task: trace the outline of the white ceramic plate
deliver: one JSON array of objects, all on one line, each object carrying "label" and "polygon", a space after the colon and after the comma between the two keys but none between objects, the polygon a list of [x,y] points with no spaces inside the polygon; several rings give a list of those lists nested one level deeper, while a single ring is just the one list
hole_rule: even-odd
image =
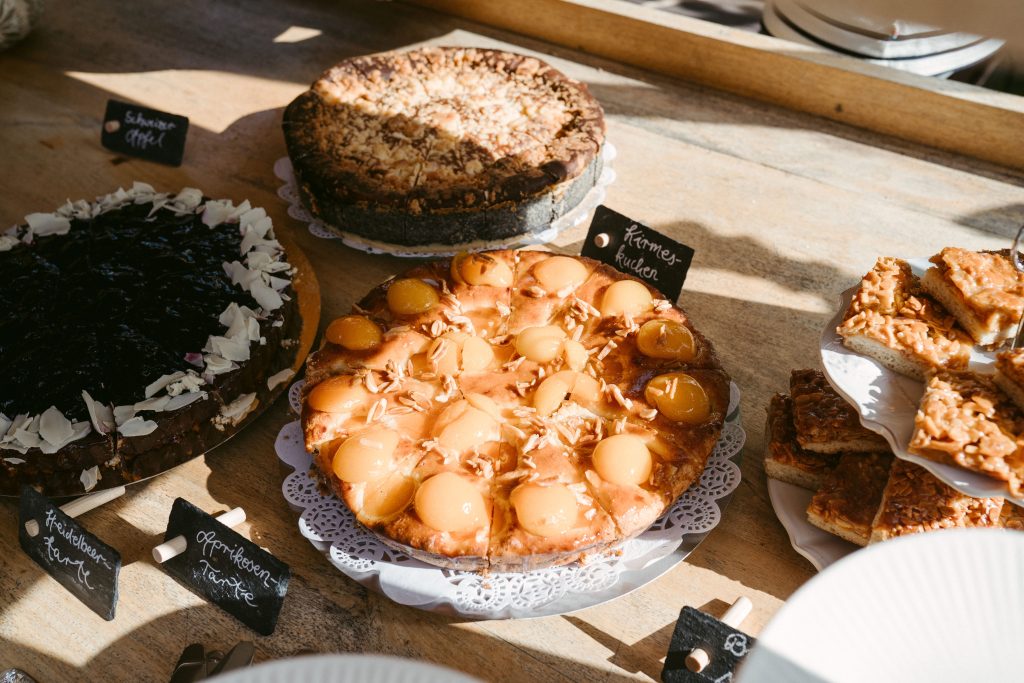
[{"label": "white ceramic plate", "polygon": [[[820,345],[821,357],[824,373],[838,393],[857,408],[862,425],[886,438],[895,455],[923,467],[945,483],[968,495],[976,497],[1007,497],[1008,493],[1004,482],[949,464],[940,463],[906,452],[913,434],[914,418],[925,388],[922,382],[893,372],[876,361],[847,349],[836,331],[855,291],[856,286],[842,294],[839,310],[823,331]],[[973,349],[969,369],[978,372],[991,372],[995,357],[994,352],[983,352]],[[914,273],[920,277],[929,266],[927,259],[907,259]],[[1008,498],[1019,505],[1024,505],[1024,498]]]},{"label": "white ceramic plate", "polygon": [[241,669],[210,679],[222,683],[292,683],[299,681],[306,683],[480,683],[477,679],[462,673],[431,664],[403,658],[371,655],[325,655],[301,657],[276,661],[249,668]]},{"label": "white ceramic plate", "polygon": [[740,683],[801,683],[885,681],[915,682],[1021,680],[1020,640],[1024,624],[1024,535],[1001,530],[968,529],[908,536],[872,546],[843,559],[802,586],[765,627],[736,677]]},{"label": "white ceramic plate", "polygon": [[857,550],[859,546],[844,540],[813,525],[807,520],[806,510],[813,496],[813,492],[795,485],[769,478],[767,484],[771,504],[780,522],[786,530],[791,544],[795,551],[805,558],[819,571]]},{"label": "white ceramic plate", "polygon": [[[884,59],[869,57],[857,57],[863,61],[919,75],[946,78],[958,71],[978,63],[988,58],[1003,46],[1003,41],[994,39],[985,39],[967,46],[921,57],[909,57],[898,59]],[[801,30],[797,29],[789,18],[770,0],[765,5],[762,17],[763,24],[768,33],[775,37],[836,52],[844,51],[826,42],[824,38],[816,39]]]},{"label": "white ceramic plate", "polygon": [[887,59],[922,57],[965,47],[985,39],[972,34],[947,32],[936,29],[930,33],[894,39],[889,36],[869,35],[853,26],[845,26],[832,23],[814,9],[813,4],[794,0],[774,0],[776,9],[798,28],[825,43],[867,57]]}]

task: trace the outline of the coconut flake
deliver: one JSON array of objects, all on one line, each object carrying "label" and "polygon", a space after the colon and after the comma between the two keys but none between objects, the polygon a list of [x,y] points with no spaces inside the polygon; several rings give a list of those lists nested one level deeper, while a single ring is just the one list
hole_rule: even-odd
[{"label": "coconut flake", "polygon": [[12,419],[7,417],[4,413],[0,412],[0,436],[5,435],[10,428],[13,423]]},{"label": "coconut flake", "polygon": [[68,218],[52,213],[33,213],[25,216],[25,220],[33,234],[38,236],[55,235],[63,235],[69,232],[71,224]]},{"label": "coconut flake", "polygon": [[224,425],[230,424],[231,426],[235,426],[241,422],[248,413],[258,405],[255,392],[241,395],[229,404],[222,407],[219,415],[214,418],[214,424],[219,429],[223,429]]},{"label": "coconut flake", "polygon": [[86,492],[88,492],[95,488],[100,478],[99,470],[98,466],[94,466],[87,470],[83,470],[80,476],[80,480]]},{"label": "coconut flake", "polygon": [[185,354],[184,360],[188,363],[197,367],[202,368],[204,364],[203,363],[203,354],[198,352],[189,352]]},{"label": "coconut flake", "polygon": [[11,457],[5,457],[3,461],[11,465],[16,465],[25,464],[27,461],[21,458]]},{"label": "coconut flake", "polygon": [[270,287],[260,282],[254,282],[250,291],[253,297],[265,311],[271,311],[283,306],[283,301],[280,294]]},{"label": "coconut flake", "polygon": [[184,377],[186,373],[183,371],[179,371],[171,374],[164,375],[146,387],[144,397],[149,398],[153,396],[168,385]]},{"label": "coconut flake", "polygon": [[206,391],[192,391],[194,392],[183,393],[170,398],[164,409],[165,411],[170,412],[177,410],[194,402],[201,399],[205,399],[208,395]]},{"label": "coconut flake", "polygon": [[126,405],[124,406],[118,406],[114,407],[113,412],[116,425],[119,427],[135,417],[136,411],[133,405]]},{"label": "coconut flake", "polygon": [[125,437],[134,437],[148,435],[157,429],[157,422],[150,420],[146,420],[140,416],[135,416],[119,425],[118,432]]},{"label": "coconut flake", "polygon": [[284,382],[288,381],[295,373],[292,369],[286,368],[268,377],[266,381],[268,390],[272,390],[277,386]]},{"label": "coconut flake", "polygon": [[218,336],[211,336],[208,341],[209,346],[209,350],[229,361],[247,361],[250,357],[250,352],[249,345],[247,340],[239,341]]},{"label": "coconut flake", "polygon": [[84,421],[72,423],[72,435],[61,443],[52,443],[45,440],[40,443],[40,449],[45,454],[51,454],[55,453],[65,446],[66,444],[84,437],[91,431],[91,426],[89,422]]},{"label": "coconut flake", "polygon": [[210,353],[204,356],[204,360],[206,364],[206,372],[212,375],[217,375],[229,372],[239,368],[236,364],[217,354]]},{"label": "coconut flake", "polygon": [[94,429],[101,434],[107,434],[111,432],[116,425],[112,408],[109,405],[96,402],[88,393],[87,391],[83,390],[82,395],[84,401]]},{"label": "coconut flake", "polygon": [[223,223],[231,216],[233,209],[231,202],[228,200],[211,200],[206,203],[202,215],[202,222],[209,227],[214,227]]},{"label": "coconut flake", "polygon": [[183,188],[174,198],[174,202],[188,209],[194,209],[198,207],[202,200],[203,195],[199,189],[193,188]]},{"label": "coconut flake", "polygon": [[11,249],[15,246],[21,241],[12,236],[4,234],[5,235],[0,235],[0,252],[12,250]]},{"label": "coconut flake", "polygon": [[133,407],[135,412],[146,410],[158,412],[165,410],[167,405],[170,401],[171,397],[166,395],[157,397],[150,398],[141,402],[135,403]]}]

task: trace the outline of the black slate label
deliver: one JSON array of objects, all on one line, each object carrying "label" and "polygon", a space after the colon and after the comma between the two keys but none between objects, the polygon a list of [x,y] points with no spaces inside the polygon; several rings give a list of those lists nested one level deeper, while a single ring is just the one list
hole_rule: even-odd
[{"label": "black slate label", "polygon": [[[729,626],[710,615],[688,606],[683,608],[674,630],[669,650],[662,673],[662,680],[668,683],[724,683],[732,680],[736,668],[756,642],[754,638]],[[701,672],[695,673],[686,668],[685,661],[688,654],[695,648],[700,648],[709,654],[709,663]]]},{"label": "black slate label", "polygon": [[290,578],[290,569],[286,564],[182,498],[178,498],[172,508],[164,541],[183,535],[187,544],[185,552],[164,562],[164,569],[194,592],[210,600],[261,635],[271,635],[274,631]]},{"label": "black slate label", "polygon": [[[114,619],[118,595],[118,579],[121,566],[121,557],[117,550],[104,543],[63,512],[51,500],[29,487],[22,489],[19,510],[19,541],[23,550],[74,596],[104,619],[110,621]],[[29,535],[26,525],[30,520],[38,524],[38,533],[34,536]]]},{"label": "black slate label", "polygon": [[672,301],[678,298],[694,254],[693,249],[602,205],[597,208],[581,253],[586,257],[596,259],[643,280],[656,288]]},{"label": "black slate label", "polygon": [[185,117],[115,100],[108,100],[101,136],[103,146],[120,153],[174,166],[181,166],[189,122]]}]

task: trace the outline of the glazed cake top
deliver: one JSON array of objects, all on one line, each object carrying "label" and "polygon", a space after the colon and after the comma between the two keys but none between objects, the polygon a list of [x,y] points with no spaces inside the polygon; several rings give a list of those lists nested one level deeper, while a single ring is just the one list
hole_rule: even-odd
[{"label": "glazed cake top", "polygon": [[527,197],[582,174],[598,154],[604,138],[603,111],[584,86],[536,58],[488,49],[427,47],[409,51],[376,54],[349,59],[327,70],[306,92],[289,105],[283,121],[291,160],[307,182],[330,191],[343,200],[374,202],[415,212],[440,208],[473,208]]}]

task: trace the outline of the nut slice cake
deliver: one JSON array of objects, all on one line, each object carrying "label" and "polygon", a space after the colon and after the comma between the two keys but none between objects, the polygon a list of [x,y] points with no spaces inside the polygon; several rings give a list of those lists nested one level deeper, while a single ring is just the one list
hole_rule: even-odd
[{"label": "nut slice cake", "polygon": [[929,260],[935,265],[927,270],[922,280],[923,287],[952,313],[980,346],[995,346],[1012,337],[1024,311],[1024,274],[1017,271],[1010,259],[1009,251],[976,252],[954,247],[947,247]]},{"label": "nut slice cake", "polygon": [[871,271],[865,275],[837,331],[847,348],[873,358],[895,372],[923,380],[927,374],[936,369],[966,369],[971,347],[971,339],[955,325],[955,320],[939,304],[920,294],[918,281],[905,261],[890,257],[880,257]]},{"label": "nut slice cake", "polygon": [[769,403],[766,432],[768,443],[764,463],[765,471],[768,477],[784,481],[814,491],[821,487],[827,475],[835,466],[838,460],[838,454],[812,452],[802,448],[796,438],[796,432],[793,425],[793,401],[788,395],[776,393]]},{"label": "nut slice cake", "polygon": [[829,384],[823,373],[814,369],[792,370],[790,381],[790,394],[792,401],[793,421],[797,440],[804,449],[820,453],[861,452],[891,452],[888,444],[882,436],[863,427],[860,423],[856,409],[845,401]]},{"label": "nut slice cake", "polygon": [[89,201],[68,202],[55,212],[29,214],[25,223],[0,234],[0,308],[7,312],[0,320],[0,373],[6,378],[0,396],[0,494],[15,495],[27,484],[52,495],[70,495],[137,480],[160,472],[201,453],[230,433],[290,375],[300,325],[289,265],[264,209],[204,197],[199,190],[187,188],[174,195],[155,192],[151,186],[138,182],[132,187]]},{"label": "nut slice cake", "polygon": [[381,539],[433,564],[464,569],[521,571],[569,562],[643,532],[701,473],[722,429],[729,398],[729,377],[722,371],[710,342],[694,330],[686,315],[646,285],[594,260],[537,252],[496,251],[416,267],[374,289],[349,315],[331,324],[321,349],[310,358],[302,418],[307,448],[314,452],[323,479]]},{"label": "nut slice cake", "polygon": [[1005,482],[1012,495],[1021,496],[1024,470],[1024,415],[996,385],[991,377],[968,372],[941,372],[930,378],[915,418],[914,434],[908,448],[909,452],[935,461],[954,464]]}]

